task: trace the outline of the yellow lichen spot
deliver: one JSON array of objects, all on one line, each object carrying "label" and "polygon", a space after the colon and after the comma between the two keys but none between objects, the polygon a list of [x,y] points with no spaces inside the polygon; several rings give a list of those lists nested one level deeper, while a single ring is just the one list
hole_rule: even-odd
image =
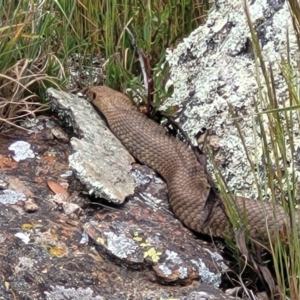
[{"label": "yellow lichen spot", "polygon": [[104,244],[104,239],[100,237],[99,236],[96,240],[96,242],[102,245]]},{"label": "yellow lichen spot", "polygon": [[33,223],[29,222],[25,222],[27,223],[23,223],[21,226],[22,229],[25,230],[31,230],[33,227]]},{"label": "yellow lichen spot", "polygon": [[133,236],[134,234],[133,240],[137,241],[138,242],[142,241],[142,238],[138,236],[140,234],[138,232],[134,232]]},{"label": "yellow lichen spot", "polygon": [[49,253],[52,257],[53,256],[59,257],[64,255],[65,253],[66,255],[66,249],[62,248],[64,247],[56,246],[54,246],[49,249]]},{"label": "yellow lichen spot", "polygon": [[146,242],[145,243],[141,243],[140,246],[143,247],[151,246],[151,244]]},{"label": "yellow lichen spot", "polygon": [[137,241],[138,242],[142,241],[142,238],[137,236],[132,238],[134,239],[133,240]]},{"label": "yellow lichen spot", "polygon": [[163,253],[159,252],[156,252],[155,248],[151,247],[153,248],[151,248],[147,251],[144,254],[144,258],[150,257],[151,258],[153,262],[158,262],[159,258],[159,256]]}]

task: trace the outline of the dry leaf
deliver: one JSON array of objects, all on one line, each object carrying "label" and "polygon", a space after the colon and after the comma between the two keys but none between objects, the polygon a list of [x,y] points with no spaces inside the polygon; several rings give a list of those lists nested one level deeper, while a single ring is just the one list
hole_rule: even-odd
[{"label": "dry leaf", "polygon": [[56,194],[58,194],[69,195],[69,194],[66,189],[62,187],[59,183],[56,182],[51,180],[47,180],[47,183],[50,189]]}]

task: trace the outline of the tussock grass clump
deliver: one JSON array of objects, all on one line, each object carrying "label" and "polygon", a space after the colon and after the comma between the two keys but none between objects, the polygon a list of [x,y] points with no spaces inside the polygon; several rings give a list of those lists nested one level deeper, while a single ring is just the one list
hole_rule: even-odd
[{"label": "tussock grass clump", "polygon": [[[92,66],[93,62],[92,58],[100,53],[105,59],[103,66],[104,73],[101,83],[120,89],[126,86],[131,86],[133,91],[143,90],[140,64],[138,57],[144,61],[146,75],[148,79],[145,87],[148,92],[147,100],[152,100],[159,105],[160,99],[166,97],[170,92],[162,88],[167,76],[167,66],[164,59],[166,47],[174,45],[179,40],[202,22],[204,13],[208,8],[208,0],[161,0],[157,1],[143,0],[103,0],[94,2],[86,0],[78,1],[24,0],[26,1],[0,1],[1,6],[0,15],[1,20],[0,27],[0,124],[15,124],[20,120],[46,107],[39,102],[43,100],[44,89],[50,86],[66,87],[70,58],[75,53],[78,64],[76,68],[81,69],[87,62]],[[135,40],[135,45],[132,44],[132,37],[125,28],[130,29]],[[82,74],[86,71],[78,70]]]},{"label": "tussock grass clump", "polygon": [[53,49],[52,45],[47,41],[53,25],[55,26],[55,18],[49,11],[45,9],[45,1],[41,1],[35,5],[30,1],[9,1],[7,5],[1,4],[0,18],[2,21],[0,29],[0,126],[5,124],[14,125],[19,121],[46,108],[46,106],[41,102],[43,93],[46,87],[52,85],[59,86],[59,78],[62,80],[64,76],[63,68]]}]

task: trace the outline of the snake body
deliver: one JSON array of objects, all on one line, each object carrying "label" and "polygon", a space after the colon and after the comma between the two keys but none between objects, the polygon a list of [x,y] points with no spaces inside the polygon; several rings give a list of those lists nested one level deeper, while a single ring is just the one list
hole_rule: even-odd
[{"label": "snake body", "polygon": [[[214,198],[216,196],[210,187],[207,175],[204,168],[198,161],[193,151],[184,143],[167,133],[165,129],[138,111],[126,96],[105,86],[96,86],[90,88],[89,94],[93,104],[98,108],[105,117],[110,129],[134,157],[159,173],[167,183],[169,200],[174,214],[181,222],[194,231],[220,237],[229,236],[231,227],[224,209],[219,205],[215,205],[211,213],[206,204],[208,197]],[[280,205],[275,206],[276,213],[274,217],[274,205],[268,202],[236,197],[235,204],[238,215],[245,223],[250,234],[255,239],[264,240],[270,237],[273,241],[277,233],[283,231],[288,222],[288,217]]]}]

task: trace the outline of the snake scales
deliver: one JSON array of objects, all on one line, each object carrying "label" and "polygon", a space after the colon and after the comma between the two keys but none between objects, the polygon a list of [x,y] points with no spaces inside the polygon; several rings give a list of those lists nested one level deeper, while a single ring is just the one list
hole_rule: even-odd
[{"label": "snake scales", "polygon": [[[184,143],[169,134],[161,126],[140,113],[126,96],[105,86],[90,87],[89,95],[93,103],[104,115],[111,130],[133,156],[159,173],[165,180],[167,184],[170,204],[175,216],[190,229],[202,233],[220,237],[230,234],[230,224],[225,212],[220,205],[214,205],[212,210],[206,204],[208,197],[213,201],[218,198],[209,186],[208,177],[203,167],[198,161],[193,151]],[[264,201],[257,201],[240,197],[235,197],[237,214],[245,221],[251,237],[257,240],[266,240],[269,235],[273,241],[277,231],[282,233],[289,219],[281,206],[276,206],[276,215],[274,216],[272,204]]]}]

